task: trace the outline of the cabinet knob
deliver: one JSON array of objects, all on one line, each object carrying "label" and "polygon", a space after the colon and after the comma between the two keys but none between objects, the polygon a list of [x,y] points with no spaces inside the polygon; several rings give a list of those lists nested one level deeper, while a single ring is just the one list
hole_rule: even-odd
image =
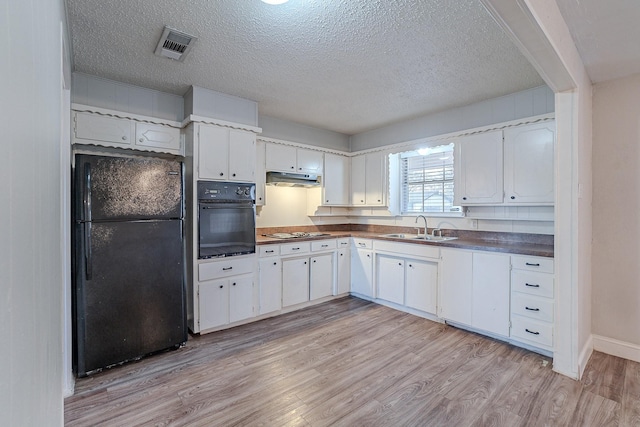
[{"label": "cabinet knob", "polygon": [[313,260],[314,263],[316,263],[316,260]]},{"label": "cabinet knob", "polygon": [[276,266],[277,264],[277,262],[274,262],[273,265]]},{"label": "cabinet knob", "polygon": [[409,267],[412,268],[412,264],[409,264]]},{"label": "cabinet knob", "polygon": [[259,197],[259,200],[262,200],[262,197]]},{"label": "cabinet knob", "polygon": [[295,169],[295,167],[293,166],[291,166],[291,169]]},{"label": "cabinet knob", "polygon": [[143,143],[141,142],[144,142],[144,138],[140,138],[139,141],[139,142]]},{"label": "cabinet knob", "polygon": [[221,172],[220,171],[219,176],[224,176],[224,174],[225,173]]},{"label": "cabinet knob", "polygon": [[302,170],[301,166],[300,168],[297,169]]},{"label": "cabinet knob", "polygon": [[126,136],[122,136],[122,140],[126,141],[127,139],[127,137]]},{"label": "cabinet knob", "polygon": [[464,197],[461,199],[466,200],[467,200],[467,197]]},{"label": "cabinet knob", "polygon": [[222,288],[225,286],[221,285],[218,287],[222,289]]},{"label": "cabinet knob", "polygon": [[364,203],[364,200],[361,200],[361,203]]},{"label": "cabinet knob", "polygon": [[236,283],[235,282],[231,285],[236,286]]},{"label": "cabinet knob", "polygon": [[399,266],[402,266],[402,263],[398,263]]},{"label": "cabinet knob", "polygon": [[382,201],[379,199],[376,201],[380,203]]},{"label": "cabinet knob", "polygon": [[513,196],[509,197],[513,200],[515,199],[515,196]]},{"label": "cabinet knob", "polygon": [[308,263],[305,261],[304,264],[305,265]]},{"label": "cabinet knob", "polygon": [[236,175],[236,173],[233,173],[232,176],[235,177]]},{"label": "cabinet knob", "polygon": [[327,198],[326,202],[328,203],[329,201]]}]

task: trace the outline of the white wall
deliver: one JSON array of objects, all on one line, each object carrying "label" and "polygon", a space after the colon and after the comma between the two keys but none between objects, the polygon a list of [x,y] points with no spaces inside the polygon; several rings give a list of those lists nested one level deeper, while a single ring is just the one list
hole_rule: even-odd
[{"label": "white wall", "polygon": [[341,133],[309,126],[285,120],[262,115],[259,115],[259,125],[262,129],[261,136],[271,138],[317,146],[330,149],[347,152],[349,151],[349,136]]},{"label": "white wall", "polygon": [[598,335],[632,344],[640,348],[640,137],[640,73],[631,77],[600,83],[594,86],[593,105],[593,206],[593,332]]},{"label": "white wall", "polygon": [[455,108],[405,121],[351,136],[349,149],[353,152],[423,138],[446,134],[463,130],[554,112],[554,93],[546,86],[539,87],[468,105],[463,107]]},{"label": "white wall", "polygon": [[70,118],[62,106],[62,35],[66,35],[64,4],[62,0],[24,0],[4,2],[0,13],[0,28],[2,28],[0,70],[4,83],[0,104],[3,121],[3,166],[0,170],[0,196],[3,201],[0,211],[0,305],[0,340],[3,344],[0,353],[0,410],[3,426],[54,426],[63,424],[62,374],[63,366],[63,281],[61,243],[67,237],[62,234],[61,175],[70,171],[61,169],[61,122]]}]

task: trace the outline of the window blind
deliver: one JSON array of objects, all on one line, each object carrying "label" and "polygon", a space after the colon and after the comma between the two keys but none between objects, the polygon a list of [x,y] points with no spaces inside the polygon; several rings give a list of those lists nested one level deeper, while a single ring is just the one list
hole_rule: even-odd
[{"label": "window blind", "polygon": [[453,206],[454,196],[454,189],[453,144],[436,147],[419,152],[411,152],[403,153],[401,157],[401,170],[402,186],[401,197],[402,213],[443,212],[449,212]]}]

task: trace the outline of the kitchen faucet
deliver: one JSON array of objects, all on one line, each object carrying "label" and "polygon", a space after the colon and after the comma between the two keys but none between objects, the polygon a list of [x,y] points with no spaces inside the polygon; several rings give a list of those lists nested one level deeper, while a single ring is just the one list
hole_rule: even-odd
[{"label": "kitchen faucet", "polygon": [[[424,220],[424,237],[426,240],[428,231],[427,230],[428,225],[427,224],[427,220],[425,216],[423,215],[418,215],[416,218],[415,223],[418,223],[418,219],[421,218]],[[418,228],[418,236],[419,234],[419,226]]]}]

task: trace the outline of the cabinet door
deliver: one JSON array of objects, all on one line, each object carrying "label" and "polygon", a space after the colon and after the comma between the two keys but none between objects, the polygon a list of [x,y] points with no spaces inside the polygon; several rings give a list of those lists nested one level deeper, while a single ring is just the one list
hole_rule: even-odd
[{"label": "cabinet door", "polygon": [[228,280],[223,280],[219,281],[208,281],[199,285],[199,317],[200,331],[220,326],[225,325],[229,322],[229,284]]},{"label": "cabinet door", "polygon": [[371,250],[357,249],[353,249],[351,256],[351,273],[351,292],[359,294],[366,297],[373,298],[372,271],[373,273],[373,256]]},{"label": "cabinet door", "polygon": [[245,277],[231,278],[229,281],[229,322],[231,323],[250,318],[254,316],[254,295],[253,276],[243,276]]},{"label": "cabinet door", "polygon": [[380,152],[366,154],[365,177],[366,175],[366,193],[365,195],[366,205],[373,206],[379,206],[384,205],[385,201],[386,178],[387,176],[385,164],[386,165],[384,153]]},{"label": "cabinet door", "polygon": [[443,248],[441,251],[441,266],[440,289],[439,289],[441,308],[441,317],[447,320],[470,326],[472,322],[472,252],[460,250]]},{"label": "cabinet door", "polygon": [[229,131],[229,163],[228,181],[255,182],[256,158],[256,144],[255,133],[232,130]]},{"label": "cabinet door", "polygon": [[495,204],[503,202],[503,154],[502,131],[498,131],[464,137],[456,143],[455,167],[456,201],[462,205],[485,204]]},{"label": "cabinet door", "polygon": [[349,157],[327,153],[325,155],[323,182],[323,205],[349,205],[349,188],[350,184]]},{"label": "cabinet door", "polygon": [[75,116],[75,138],[98,142],[106,142],[117,145],[128,146],[132,145],[132,122],[129,120],[102,116],[95,114],[77,112]]},{"label": "cabinet door", "polygon": [[228,180],[229,143],[229,130],[221,127],[201,125],[199,129],[198,178],[203,179]]},{"label": "cabinet door", "polygon": [[471,325],[475,328],[504,336],[509,336],[510,296],[510,255],[494,254],[482,252],[473,252],[473,288],[471,296],[472,304],[472,321]]},{"label": "cabinet door", "polygon": [[295,147],[272,143],[266,143],[266,156],[265,160],[266,164],[266,170],[269,171],[296,172],[296,149]]},{"label": "cabinet door", "polygon": [[265,190],[266,173],[265,162],[265,147],[266,143],[261,140],[256,140],[256,170],[255,174],[256,194],[256,206],[261,206],[265,205],[266,198],[265,195],[266,191]]},{"label": "cabinet door", "polygon": [[351,157],[351,205],[365,205],[366,201],[366,155],[359,155],[357,156]]},{"label": "cabinet door", "polygon": [[299,148],[297,150],[297,172],[304,173],[322,175],[323,171],[323,152]]},{"label": "cabinet door", "polygon": [[377,255],[377,297],[381,299],[399,304],[404,304],[404,299],[405,263],[403,259],[385,256],[386,255]]},{"label": "cabinet door", "polygon": [[259,260],[259,283],[260,294],[259,296],[260,306],[259,313],[264,314],[280,310],[282,306],[282,264],[279,258],[274,257],[266,259]]},{"label": "cabinet door", "polygon": [[282,277],[283,281],[282,300],[282,306],[285,307],[305,302],[309,300],[309,258],[299,258],[297,259],[287,259],[282,261]]},{"label": "cabinet door", "polygon": [[547,204],[554,204],[554,157],[555,135],[555,121],[545,123],[522,126],[504,130],[504,161],[506,202],[512,204],[526,203]]},{"label": "cabinet door", "polygon": [[347,248],[342,248],[337,251],[337,284],[336,289],[334,295],[339,295],[350,292],[351,270],[350,250]]},{"label": "cabinet door", "polygon": [[425,261],[413,260],[406,260],[405,264],[406,272],[405,276],[406,288],[405,305],[412,308],[433,314],[437,314],[437,295],[438,273],[438,263]]},{"label": "cabinet door", "polygon": [[333,267],[333,253],[310,257],[310,300],[326,297],[332,295],[334,286],[333,281],[334,276]]},{"label": "cabinet door", "polygon": [[144,123],[135,123],[135,131],[136,135],[135,140],[135,145],[139,147],[148,147],[163,150],[172,153],[176,153],[180,151],[180,129],[156,124]]}]

